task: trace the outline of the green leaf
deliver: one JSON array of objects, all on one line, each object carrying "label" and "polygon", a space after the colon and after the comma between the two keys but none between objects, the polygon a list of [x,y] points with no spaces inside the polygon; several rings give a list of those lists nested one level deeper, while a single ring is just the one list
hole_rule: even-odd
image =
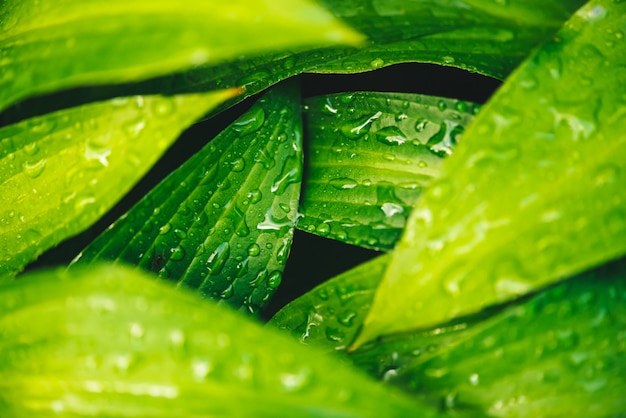
[{"label": "green leaf", "polygon": [[418,357],[414,365],[399,372],[390,382],[406,387],[417,394],[424,394],[436,404],[444,404],[449,409],[462,411],[469,407],[479,408],[490,416],[597,417],[620,416],[626,409],[626,362],[626,264],[625,259],[590,272],[545,291],[525,303],[512,307],[480,324],[479,330],[469,329],[460,333],[472,335],[459,338],[433,357]]},{"label": "green leaf", "polygon": [[32,274],[0,286],[0,348],[3,354],[0,363],[0,411],[3,416],[112,417],[128,418],[141,416],[145,418],[206,416],[261,417],[287,416],[308,417],[440,417],[436,409],[422,406],[369,379],[336,359],[302,346],[286,336],[250,321],[231,310],[222,308],[163,282],[151,279],[139,270],[112,266],[100,266],[88,269],[64,271],[60,270]]},{"label": "green leaf", "polygon": [[200,65],[212,65],[278,50],[318,47],[342,43],[357,44],[364,38],[341,23],[324,9],[307,0],[294,0],[262,3],[246,0],[237,0],[226,2],[150,0],[114,0],[105,2],[94,0],[61,0],[53,2],[41,2],[34,0],[8,0],[3,3],[0,12],[0,110],[14,102],[34,95],[81,85],[115,83],[140,80],[187,69]]},{"label": "green leaf", "polygon": [[390,250],[398,240],[411,209],[415,204],[422,191],[439,173],[443,157],[450,153],[459,136],[478,110],[477,106],[468,102],[411,94],[367,92],[331,95],[306,100],[308,121],[306,128],[309,139],[307,173],[305,178],[297,228],[302,230],[363,247],[381,250]]},{"label": "green leaf", "polygon": [[626,4],[595,0],[579,11],[556,37],[541,48],[517,71],[512,75],[464,133],[464,140],[443,166],[443,177],[428,189],[410,216],[405,233],[395,250],[357,345],[382,334],[427,327],[514,298],[626,253],[626,189],[622,186],[626,157],[626,145],[624,109],[626,51],[622,31],[626,21]]},{"label": "green leaf", "polygon": [[384,66],[405,62],[425,62],[453,66],[503,79],[538,45],[556,32],[562,24],[576,9],[584,4],[584,0],[563,0],[546,3],[539,0],[516,0],[501,2],[490,0],[477,0],[458,2],[438,0],[416,1],[387,0],[377,1],[354,0],[350,1],[322,0],[323,4],[337,16],[367,35],[371,40],[371,44],[359,50],[346,51],[341,60],[331,60],[313,70],[317,72],[348,73],[368,71]]},{"label": "green leaf", "polygon": [[87,247],[77,259],[77,264],[105,260],[119,260],[138,266],[198,291],[204,296],[214,298],[250,312],[256,312],[266,304],[281,281],[283,268],[290,251],[299,198],[302,173],[302,127],[299,97],[296,87],[288,83],[271,90],[246,113],[240,117],[182,166],[171,174],[151,191],[125,215]]},{"label": "green leaf", "polygon": [[381,281],[390,256],[386,254],[360,265],[325,282],[286,305],[271,318],[268,324],[288,332],[303,344],[325,349],[330,352],[345,350],[354,339],[369,310],[376,288]]},{"label": "green leaf", "polygon": [[492,309],[470,318],[466,317],[431,329],[382,337],[361,347],[355,351],[348,352],[347,349],[355,338],[372,304],[375,292],[382,279],[391,255],[386,254],[360,265],[325,282],[286,305],[270,319],[269,324],[289,333],[301,343],[331,352],[343,354],[354,364],[378,379],[391,380],[417,360],[427,355],[431,357],[453,342],[477,332],[481,320],[494,314]]},{"label": "green leaf", "polygon": [[16,273],[45,250],[88,227],[113,206],[152,165],[186,127],[220,102],[239,92],[234,89],[203,94],[168,97],[156,96],[140,96],[116,99],[65,110],[21,122],[0,129],[0,275]]}]

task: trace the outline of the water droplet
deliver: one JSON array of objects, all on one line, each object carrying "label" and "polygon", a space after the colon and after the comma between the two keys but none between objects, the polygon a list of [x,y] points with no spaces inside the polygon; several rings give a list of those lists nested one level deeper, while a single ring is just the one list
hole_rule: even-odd
[{"label": "water droplet", "polygon": [[286,262],[290,252],[291,243],[289,239],[286,239],[281,245],[278,249],[276,255],[276,259],[279,264],[284,265]]},{"label": "water droplet", "polygon": [[249,256],[254,257],[258,256],[260,253],[260,248],[258,244],[254,243],[249,246],[247,250]]},{"label": "water droplet", "polygon": [[440,100],[437,105],[438,109],[441,111],[443,111],[447,109],[447,103],[445,101],[441,100]]},{"label": "water droplet", "polygon": [[474,373],[469,376],[469,381],[471,385],[476,386],[479,384],[479,375],[476,373]]},{"label": "water droplet", "polygon": [[455,62],[455,58],[451,56],[443,56],[442,59],[443,64],[448,65],[454,64]]},{"label": "water droplet", "polygon": [[165,97],[161,97],[153,101],[152,106],[152,110],[156,115],[160,117],[164,117],[173,113],[175,109],[175,105],[173,100],[169,98]]},{"label": "water droplet", "polygon": [[159,233],[160,235],[164,235],[168,233],[171,229],[171,225],[170,223],[166,223],[166,224],[160,227],[159,229]]},{"label": "water droplet", "polygon": [[388,126],[381,129],[376,132],[376,139],[380,142],[386,145],[401,145],[407,141],[405,134],[396,126]]},{"label": "water droplet", "polygon": [[32,178],[36,178],[40,176],[43,172],[45,168],[46,164],[46,159],[42,159],[38,161],[33,163],[27,163],[29,162],[24,163],[24,171],[28,176]]},{"label": "water droplet", "polygon": [[132,140],[138,138],[146,126],[146,121],[141,118],[136,118],[136,119],[128,121],[122,124],[122,129],[125,134]]},{"label": "water droplet", "polygon": [[220,298],[225,300],[231,298],[234,294],[234,289],[233,284],[230,284],[229,286],[220,293]]},{"label": "water droplet", "polygon": [[387,202],[386,202],[381,205],[381,209],[385,215],[387,217],[391,217],[397,214],[402,214],[404,211],[404,207],[395,203]]},{"label": "water droplet", "polygon": [[294,165],[291,158],[289,158],[284,161],[283,166],[279,175],[275,178],[270,190],[277,195],[283,194],[289,185],[299,183],[302,179],[300,167],[297,163],[294,167]]},{"label": "water droplet", "polygon": [[170,260],[174,261],[178,261],[182,260],[185,256],[185,250],[181,247],[180,246],[170,249],[171,254],[170,259]]},{"label": "water droplet", "polygon": [[290,392],[296,392],[301,390],[310,382],[312,374],[311,370],[307,368],[303,368],[293,373],[282,373],[280,376],[280,381],[282,386],[285,391]]},{"label": "water droplet", "polygon": [[187,237],[187,232],[181,229],[174,229],[174,233],[179,239],[183,239]]},{"label": "water droplet", "polygon": [[380,58],[376,58],[370,62],[370,66],[375,69],[382,68],[384,65],[384,60]]},{"label": "water droplet", "polygon": [[173,348],[178,349],[182,348],[185,344],[185,336],[184,332],[180,329],[174,329],[170,331],[169,336],[169,341]]},{"label": "water droplet", "polygon": [[329,224],[327,223],[323,223],[316,227],[317,234],[323,237],[328,236],[330,232],[331,228]]},{"label": "water droplet", "polygon": [[242,217],[241,221],[240,222],[235,231],[236,235],[240,237],[245,237],[249,235],[250,234],[250,230],[245,220],[246,219]]},{"label": "water droplet", "polygon": [[331,327],[327,327],[325,330],[325,335],[327,339],[333,342],[338,343],[343,342],[343,341],[345,337],[345,333],[341,330],[336,328]]},{"label": "water droplet", "polygon": [[326,98],[326,100],[322,103],[321,108],[321,112],[327,114],[331,115],[335,115],[338,113],[338,109],[332,103],[330,98]]},{"label": "water droplet", "polygon": [[200,382],[204,381],[207,377],[214,369],[214,364],[209,360],[204,359],[200,360],[201,359],[196,359],[192,361],[191,366],[193,375],[196,381]]},{"label": "water droplet", "polygon": [[235,131],[239,132],[240,134],[245,135],[252,133],[260,129],[264,122],[266,117],[264,109],[261,106],[257,105],[252,107],[249,111],[232,124]]},{"label": "water droplet", "polygon": [[250,281],[250,286],[255,287],[257,287],[261,285],[266,279],[268,275],[268,271],[264,269],[257,273],[257,274],[255,278]]},{"label": "water droplet", "polygon": [[134,322],[130,324],[129,333],[131,337],[137,339],[141,339],[144,335],[145,331],[141,324],[136,322]]},{"label": "water droplet", "polygon": [[32,156],[38,153],[39,149],[38,145],[35,141],[35,143],[26,144],[23,149],[24,149],[25,153],[31,156]]},{"label": "water droplet", "polygon": [[346,311],[338,315],[337,319],[340,324],[347,327],[351,327],[357,315],[357,313],[353,311]]},{"label": "water droplet", "polygon": [[350,189],[354,189],[358,184],[355,180],[348,178],[335,178],[331,180],[328,183],[337,189],[341,190]]},{"label": "water droplet", "polygon": [[231,162],[231,170],[234,172],[240,172],[244,170],[245,168],[245,163],[244,159],[240,158],[239,158]]},{"label": "water droplet", "polygon": [[230,254],[230,247],[228,242],[223,242],[213,251],[207,260],[206,264],[209,274],[214,275],[220,273],[224,266]]},{"label": "water droplet", "polygon": [[341,127],[340,130],[343,135],[349,139],[355,140],[360,138],[369,132],[372,122],[376,120],[383,114],[380,111],[370,116],[365,116],[357,119]]},{"label": "water droplet", "polygon": [[269,275],[267,279],[268,287],[272,289],[273,289],[277,288],[280,284],[282,280],[282,273],[279,271],[274,271]]}]

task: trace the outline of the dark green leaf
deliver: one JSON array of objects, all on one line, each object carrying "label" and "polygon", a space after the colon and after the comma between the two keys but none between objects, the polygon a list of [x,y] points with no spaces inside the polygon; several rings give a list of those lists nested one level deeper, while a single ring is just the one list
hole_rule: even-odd
[{"label": "dark green leaf", "polygon": [[285,262],[289,254],[297,211],[302,173],[302,126],[298,93],[292,84],[272,90],[182,166],[160,183],[125,215],[84,250],[77,260],[79,264],[104,260],[121,260],[154,272],[163,277],[199,291],[202,295],[224,301],[236,307],[255,312],[265,305],[280,282]]},{"label": "dark green leaf", "polygon": [[564,0],[545,2],[538,0],[509,0],[500,2],[491,0],[449,1],[438,0],[402,1],[376,1],[354,0],[349,1],[323,0],[323,4],[336,15],[370,37],[371,45],[358,51],[346,51],[342,59],[330,61],[314,70],[320,72],[338,72],[351,73],[376,69],[380,67],[403,62],[424,62],[454,66],[502,79],[508,75],[535,47],[555,33],[566,19],[579,7],[584,4],[584,0]]},{"label": "dark green leaf", "polygon": [[425,407],[371,381],[338,360],[300,345],[288,337],[250,321],[238,314],[146,276],[138,270],[112,266],[98,266],[87,270],[55,271],[32,274],[0,286],[0,413],[5,417],[117,417],[121,418],[196,417],[220,416],[229,417],[434,417],[439,415],[434,408]]},{"label": "dark green leaf", "polygon": [[155,96],[138,96],[82,106],[34,118],[0,129],[0,275],[17,272],[45,250],[88,227],[117,202],[142,176],[188,125],[237,91],[230,90],[210,93],[169,97]]},{"label": "dark green leaf", "polygon": [[115,83],[140,80],[187,69],[200,65],[212,65],[278,50],[361,42],[362,37],[336,20],[329,12],[307,0],[278,1],[263,3],[247,0],[236,0],[225,2],[209,2],[201,0],[174,2],[167,0],[60,0],[52,2],[40,2],[36,0],[6,0],[0,7],[0,110],[15,101],[34,95],[81,85]]},{"label": "dark green leaf", "polygon": [[367,248],[386,250],[393,248],[401,233],[408,216],[425,186],[438,176],[443,157],[450,153],[459,136],[479,108],[474,104],[460,101],[412,94],[382,93],[369,92],[332,95],[309,99],[306,103],[308,120],[307,133],[309,138],[307,174],[305,178],[300,211],[302,215],[297,224],[299,229]]},{"label": "dark green leaf", "polygon": [[626,4],[603,0],[590,2],[570,20],[556,38],[546,44],[512,75],[464,133],[463,142],[444,163],[442,177],[425,192],[410,216],[405,233],[395,250],[357,345],[383,334],[428,327],[519,296],[626,253],[626,189],[622,186],[626,167],[626,119],[624,114],[626,47],[622,30],[626,22]]}]

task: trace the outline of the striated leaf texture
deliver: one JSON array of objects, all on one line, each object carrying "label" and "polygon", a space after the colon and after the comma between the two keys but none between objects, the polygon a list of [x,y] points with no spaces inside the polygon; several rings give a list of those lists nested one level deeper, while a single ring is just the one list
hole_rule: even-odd
[{"label": "striated leaf texture", "polygon": [[307,167],[297,227],[302,230],[374,250],[391,250],[399,238],[411,209],[426,186],[439,176],[442,159],[450,153],[465,128],[479,107],[469,102],[412,94],[361,92],[317,97],[305,101],[307,121],[306,132],[309,137],[307,151]]},{"label": "striated leaf texture", "polygon": [[150,278],[139,270],[112,266],[99,266],[68,271],[59,270],[36,273],[0,285],[0,347],[3,354],[0,360],[0,414],[7,417],[95,417],[144,418],[217,416],[230,417],[405,417],[409,416],[434,417],[441,416],[435,408],[423,406],[371,380],[334,358],[300,345],[288,337],[187,292]]},{"label": "striated leaf texture", "polygon": [[201,0],[174,2],[167,0],[115,0],[104,2],[96,0],[66,0],[48,1],[26,0],[6,0],[0,8],[0,108],[30,96],[77,86],[135,81],[192,68],[199,65],[213,65],[273,51],[297,47],[301,49],[340,44],[357,44],[364,38],[341,23],[323,8],[308,0],[266,1],[235,0],[227,2],[209,2]]},{"label": "striated leaf texture", "polygon": [[367,71],[402,62],[425,62],[457,67],[502,79],[506,77],[537,46],[554,34],[575,10],[584,4],[585,0],[563,0],[548,2],[537,0],[509,0],[505,1],[479,0],[446,1],[442,0],[352,0],[348,1],[322,0],[323,4],[336,15],[367,35],[371,41],[367,47],[345,54],[340,60],[332,60],[316,68],[315,72],[348,73]]},{"label": "striated leaf texture", "polygon": [[123,261],[143,268],[182,285],[197,290],[200,294],[255,313],[266,304],[281,281],[283,269],[291,247],[302,175],[302,125],[298,91],[293,84],[279,85],[260,99],[250,110],[235,121],[188,161],[159,184],[119,220],[88,246],[75,261],[78,265],[106,260]]},{"label": "striated leaf texture", "polygon": [[61,111],[27,120],[0,129],[0,275],[16,273],[40,254],[65,239],[87,228],[108,210],[136,183],[186,127],[219,103],[240,91],[233,89],[209,93],[168,97],[158,96],[141,96],[120,98]]},{"label": "striated leaf texture", "polygon": [[623,30],[626,20],[626,4],[603,0],[591,2],[577,13],[554,38],[540,49],[517,71],[512,75],[464,133],[464,141],[444,163],[442,177],[427,190],[409,218],[406,230],[392,257],[357,345],[380,335],[430,326],[512,299],[619,256],[626,252],[626,189],[622,186],[626,157],[624,98],[626,52]]}]

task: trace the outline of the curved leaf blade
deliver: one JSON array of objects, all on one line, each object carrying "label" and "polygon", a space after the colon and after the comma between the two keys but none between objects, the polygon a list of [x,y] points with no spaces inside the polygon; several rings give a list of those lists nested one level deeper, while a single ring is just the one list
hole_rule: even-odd
[{"label": "curved leaf blade", "polygon": [[169,97],[157,96],[140,96],[116,99],[65,110],[21,122],[0,129],[0,246],[0,275],[16,273],[45,250],[88,227],[116,203],[153,164],[186,127],[226,98],[236,95],[240,90],[232,89],[210,93]]},{"label": "curved leaf blade", "polygon": [[626,401],[623,396],[626,386],[626,364],[623,360],[626,355],[626,263],[621,260],[575,278],[543,292],[524,303],[511,307],[481,323],[478,330],[469,329],[460,333],[467,334],[433,356],[418,357],[412,365],[399,372],[390,382],[404,387],[417,394],[423,394],[436,404],[444,404],[450,412],[478,408],[490,416],[601,417],[620,415],[626,410]]},{"label": "curved leaf blade", "polygon": [[211,65],[278,50],[318,47],[342,43],[356,44],[362,41],[362,36],[342,24],[324,9],[307,0],[286,1],[261,3],[243,0],[218,3],[198,0],[182,3],[165,0],[151,1],[143,0],[85,1],[67,0],[52,2],[10,0],[3,3],[0,21],[0,49],[2,53],[0,63],[0,110],[12,103],[30,96],[82,85],[114,83],[136,81],[187,69],[200,65]]},{"label": "curved leaf blade", "polygon": [[273,88],[247,112],[230,125],[200,151],[153,189],[126,214],[98,237],[76,258],[75,263],[81,264],[112,260],[133,264],[186,287],[195,289],[202,295],[255,314],[269,302],[270,297],[281,282],[283,269],[290,250],[297,211],[302,173],[302,126],[298,92],[294,85],[288,84]]},{"label": "curved leaf blade", "polygon": [[362,92],[315,97],[305,102],[307,120],[306,129],[309,138],[307,167],[297,227],[302,230],[367,248],[379,250],[391,250],[399,238],[408,216],[424,188],[438,175],[443,158],[450,153],[457,140],[478,109],[477,105],[462,101],[412,94]]},{"label": "curved leaf blade", "polygon": [[[379,335],[431,326],[522,295],[625,253],[626,243],[623,238],[626,227],[626,190],[621,185],[626,155],[625,119],[621,115],[626,74],[620,69],[626,62],[626,49],[619,34],[626,21],[623,4],[595,0],[583,8],[571,19],[555,39],[545,45],[512,76],[485,107],[464,135],[464,141],[444,164],[442,178],[427,191],[410,216],[405,234],[397,246],[357,345]],[[576,88],[592,82],[594,87]]]},{"label": "curved leaf blade", "polygon": [[288,337],[189,293],[150,278],[139,270],[112,266],[100,266],[87,269],[49,271],[25,276],[21,279],[0,285],[0,344],[3,354],[0,364],[0,407],[4,416],[85,416],[106,417],[237,416],[271,417],[278,415],[309,417],[373,417],[440,416],[436,409],[422,406],[369,379],[336,359],[299,345]]}]

